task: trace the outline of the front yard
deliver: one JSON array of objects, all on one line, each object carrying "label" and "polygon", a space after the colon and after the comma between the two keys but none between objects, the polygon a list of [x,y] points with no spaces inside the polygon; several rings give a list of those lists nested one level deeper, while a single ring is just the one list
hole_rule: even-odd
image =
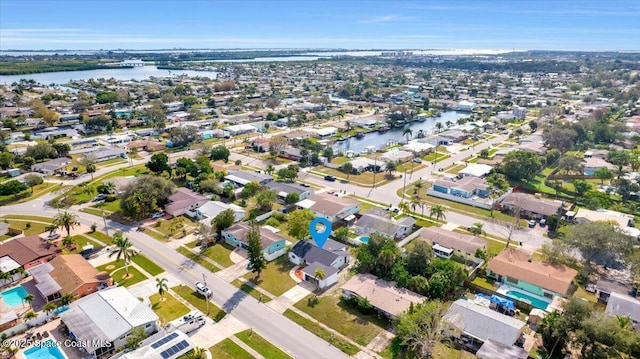
[{"label": "front yard", "polygon": [[[170,288],[170,289],[188,302],[197,309],[203,313],[207,315],[207,300],[201,296],[191,288],[185,285],[181,285]],[[209,314],[208,316],[217,322],[223,319],[227,312],[225,312],[214,304],[209,301],[208,308],[209,306]]]},{"label": "front yard", "polygon": [[289,271],[294,268],[294,264],[288,261],[288,257],[284,255],[268,263],[266,268],[262,272],[258,280],[255,279],[255,274],[250,272],[245,275],[245,278],[250,280],[275,296],[279,296],[283,294],[288,290],[295,286],[296,282],[289,276]]},{"label": "front yard", "polygon": [[374,315],[365,315],[354,309],[343,304],[340,300],[340,292],[336,291],[330,295],[319,297],[314,301],[314,295],[309,295],[294,305],[295,307],[303,311],[329,327],[335,330],[363,346],[368,345],[388,324]]},{"label": "front yard", "polygon": [[231,253],[235,248],[228,244],[219,242],[205,249],[202,254],[226,268],[234,264],[230,257]]},{"label": "front yard", "polygon": [[161,321],[161,323],[166,324],[189,313],[190,309],[179,301],[169,293],[164,293],[164,301],[160,295],[161,294],[156,293],[149,297],[149,299],[152,305],[152,310],[157,314]]},{"label": "front yard", "polygon": [[114,284],[121,286],[127,287],[145,280],[149,279],[137,269],[134,266],[130,265],[128,267],[129,276],[127,276],[125,271],[124,260],[121,259],[96,267],[99,271],[105,271],[109,273],[113,279]]},{"label": "front yard", "polygon": [[291,357],[275,346],[256,333],[249,329],[236,334],[235,336],[253,349],[260,354],[265,358],[274,359],[290,359]]},{"label": "front yard", "polygon": [[159,266],[153,262],[143,255],[139,254],[132,257],[132,261],[135,263],[148,273],[153,276],[155,276],[164,272],[164,269]]},{"label": "front yard", "polygon": [[226,338],[209,349],[211,354],[213,358],[218,359],[254,359],[254,357],[230,339]]}]

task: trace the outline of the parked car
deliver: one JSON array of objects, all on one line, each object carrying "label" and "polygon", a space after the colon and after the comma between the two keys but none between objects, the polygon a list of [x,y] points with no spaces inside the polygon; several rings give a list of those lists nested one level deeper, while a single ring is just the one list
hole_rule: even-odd
[{"label": "parked car", "polygon": [[92,201],[95,202],[101,201],[106,199],[108,196],[105,194],[101,194],[103,193],[99,194],[95,197],[94,197]]},{"label": "parked car", "polygon": [[152,214],[151,219],[156,219],[160,218],[164,216],[164,213],[162,212],[156,212]]},{"label": "parked car", "polygon": [[62,236],[58,233],[52,233],[48,235],[45,239],[51,241],[51,240],[55,240],[61,237]]},{"label": "parked car", "polygon": [[310,186],[309,184],[305,183],[300,183],[300,186],[307,188],[311,187]]},{"label": "parked car", "polygon": [[540,227],[545,227],[546,223],[546,219],[541,219],[539,223]]},{"label": "parked car", "polygon": [[414,157],[413,162],[417,163],[421,163],[423,162],[421,158],[415,158]]},{"label": "parked car", "polygon": [[529,228],[534,228],[536,224],[536,221],[534,220],[530,220],[528,223]]},{"label": "parked car", "polygon": [[324,178],[324,180],[332,182],[336,180],[336,177],[332,175],[326,175]]},{"label": "parked car", "polygon": [[210,298],[212,296],[212,292],[209,288],[199,281],[196,281],[195,284],[196,289],[199,294],[206,297],[206,298]]}]

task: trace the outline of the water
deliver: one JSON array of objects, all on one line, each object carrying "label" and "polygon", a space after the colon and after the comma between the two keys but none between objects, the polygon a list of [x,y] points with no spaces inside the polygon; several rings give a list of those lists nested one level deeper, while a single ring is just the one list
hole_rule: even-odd
[{"label": "water", "polygon": [[542,300],[517,291],[507,291],[506,294],[509,297],[527,302],[531,303],[532,306],[539,309],[546,310],[546,309],[549,304],[548,302]]},{"label": "water", "polygon": [[369,240],[369,237],[367,236],[361,236],[360,238],[359,236],[359,241],[365,244],[368,244]]},{"label": "water", "polygon": [[17,75],[7,75],[0,76],[0,84],[10,84],[18,81],[22,79],[32,80],[45,85],[55,84],[60,85],[76,80],[88,80],[92,78],[97,79],[101,78],[108,79],[113,78],[117,80],[136,80],[138,81],[145,80],[151,77],[168,77],[184,75],[192,77],[204,77],[217,78],[217,72],[211,71],[179,70],[163,70],[159,69],[155,66],[142,66],[144,67],[104,69],[81,71],[67,71]]},{"label": "water", "polygon": [[[394,128],[384,133],[380,133],[376,131],[365,134],[363,139],[350,138],[344,141],[336,142],[333,146],[334,151],[345,153],[348,149],[357,153],[362,152],[368,146],[374,146],[378,149],[400,142],[406,142],[406,136],[402,136],[403,128]],[[421,129],[425,135],[435,133],[435,123],[442,123],[445,130],[446,126],[445,123],[449,121],[456,125],[458,119],[469,116],[468,113],[453,111],[442,112],[441,117],[429,118],[423,122],[413,122],[407,125],[413,132],[413,139]]]},{"label": "water", "polygon": [[321,58],[329,58],[329,56],[323,56],[325,57],[317,56],[285,56],[281,57],[259,57],[251,59],[240,59],[218,60],[209,60],[199,61],[195,60],[189,62],[197,62],[220,63],[232,63],[255,62],[283,62],[306,61],[315,61]]},{"label": "water", "polygon": [[36,346],[28,349],[22,354],[28,359],[67,359],[66,355],[58,348],[56,343],[54,339],[49,339]]},{"label": "water", "polygon": [[3,299],[7,306],[11,308],[20,306],[24,304],[23,299],[25,297],[29,294],[21,285],[16,287],[8,290],[1,293]]}]

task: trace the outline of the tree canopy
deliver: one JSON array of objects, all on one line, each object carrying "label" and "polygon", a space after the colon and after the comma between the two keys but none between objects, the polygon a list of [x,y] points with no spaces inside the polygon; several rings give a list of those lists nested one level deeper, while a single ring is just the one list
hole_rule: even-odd
[{"label": "tree canopy", "polygon": [[535,153],[521,150],[518,150],[507,153],[501,165],[503,173],[510,178],[518,180],[520,179],[525,180],[529,180],[533,178],[540,169],[542,164],[539,157]]},{"label": "tree canopy", "polygon": [[143,175],[138,177],[134,182],[125,187],[120,197],[120,207],[123,213],[136,219],[145,218],[159,207],[167,203],[169,196],[174,192],[175,186],[172,182],[163,177]]}]

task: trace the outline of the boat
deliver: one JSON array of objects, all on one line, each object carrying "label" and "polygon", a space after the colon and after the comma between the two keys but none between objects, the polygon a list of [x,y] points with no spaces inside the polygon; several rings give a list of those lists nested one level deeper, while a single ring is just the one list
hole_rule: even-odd
[{"label": "boat", "polygon": [[389,129],[390,131],[390,127],[386,125],[384,125],[380,127],[379,126],[378,131],[379,133],[383,133],[388,131]]},{"label": "boat", "polygon": [[427,116],[423,114],[420,114],[415,117],[415,120],[419,122],[423,122],[427,120]]},{"label": "boat", "polygon": [[336,141],[338,142],[342,142],[347,140],[349,138],[345,137],[339,137],[341,138],[337,138]]},{"label": "boat", "polygon": [[357,131],[359,132],[356,132],[355,136],[357,139],[361,139],[364,138],[364,133],[361,131]]}]

